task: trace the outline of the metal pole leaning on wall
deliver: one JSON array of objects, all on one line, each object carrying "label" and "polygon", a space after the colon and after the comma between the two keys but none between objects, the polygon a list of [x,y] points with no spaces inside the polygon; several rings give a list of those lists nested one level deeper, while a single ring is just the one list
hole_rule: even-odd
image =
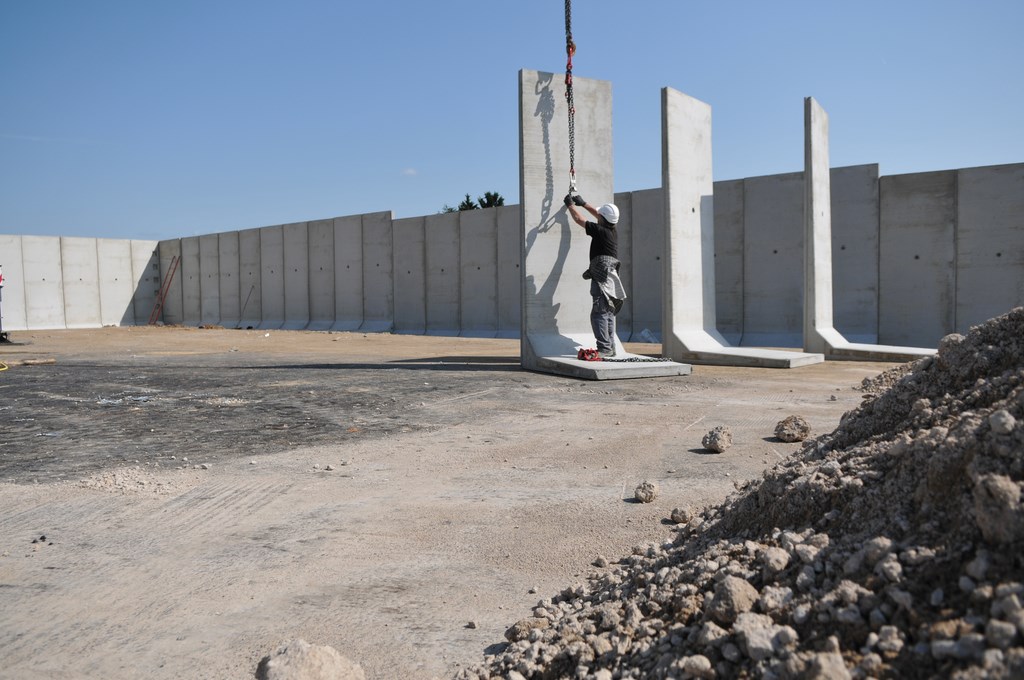
[{"label": "metal pole leaning on wall", "polygon": [[2,314],[2,295],[3,283],[2,264],[0,264],[0,343],[9,343],[10,341],[7,333],[3,331]]}]

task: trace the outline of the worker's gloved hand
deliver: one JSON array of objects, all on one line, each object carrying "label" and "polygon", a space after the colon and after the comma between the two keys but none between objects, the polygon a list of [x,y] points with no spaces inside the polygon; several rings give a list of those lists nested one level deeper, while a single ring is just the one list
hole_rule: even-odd
[{"label": "worker's gloved hand", "polygon": [[579,207],[584,207],[586,204],[586,202],[581,195],[577,194],[572,195],[572,200],[575,205]]},{"label": "worker's gloved hand", "polygon": [[568,207],[572,205],[573,201],[572,195],[571,194],[567,194],[564,199],[564,204]]}]

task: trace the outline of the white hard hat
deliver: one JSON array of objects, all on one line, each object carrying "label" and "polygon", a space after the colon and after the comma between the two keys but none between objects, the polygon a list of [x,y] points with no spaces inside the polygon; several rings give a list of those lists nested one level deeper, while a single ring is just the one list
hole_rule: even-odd
[{"label": "white hard hat", "polygon": [[616,224],[619,219],[619,209],[613,204],[607,203],[598,208],[598,213],[606,219],[611,224]]}]

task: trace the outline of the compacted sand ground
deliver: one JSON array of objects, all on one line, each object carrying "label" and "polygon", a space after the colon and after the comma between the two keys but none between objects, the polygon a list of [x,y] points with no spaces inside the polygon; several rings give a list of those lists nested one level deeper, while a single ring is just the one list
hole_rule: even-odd
[{"label": "compacted sand ground", "polygon": [[[148,327],[11,333],[14,343],[0,348],[0,470],[0,677],[250,678],[260,658],[293,637],[333,647],[363,667],[369,679],[448,677],[504,642],[504,630],[589,570],[599,556],[614,562],[634,546],[668,539],[671,510],[720,503],[735,487],[800,450],[774,437],[775,424],[792,414],[805,417],[815,435],[831,431],[861,400],[860,384],[893,364],[837,362],[790,370],[695,367],[692,376],[592,383],[520,370],[517,341],[371,334]],[[730,427],[734,445],[719,455],[702,449],[701,438],[718,424]],[[633,489],[645,479],[657,483],[660,493],[652,503],[636,503]],[[635,344],[633,352],[657,354],[656,345]]]}]

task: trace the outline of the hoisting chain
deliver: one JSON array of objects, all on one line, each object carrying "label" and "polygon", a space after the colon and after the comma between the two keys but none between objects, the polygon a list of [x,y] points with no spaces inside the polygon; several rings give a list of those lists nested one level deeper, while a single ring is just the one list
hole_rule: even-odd
[{"label": "hoisting chain", "polygon": [[568,133],[570,169],[569,174],[570,182],[569,193],[576,192],[576,181],[574,151],[574,117],[575,113],[572,76],[572,60],[576,47],[572,39],[571,26],[571,0],[565,0],[565,21],[567,62],[565,79],[566,91],[566,98],[568,110]]}]

